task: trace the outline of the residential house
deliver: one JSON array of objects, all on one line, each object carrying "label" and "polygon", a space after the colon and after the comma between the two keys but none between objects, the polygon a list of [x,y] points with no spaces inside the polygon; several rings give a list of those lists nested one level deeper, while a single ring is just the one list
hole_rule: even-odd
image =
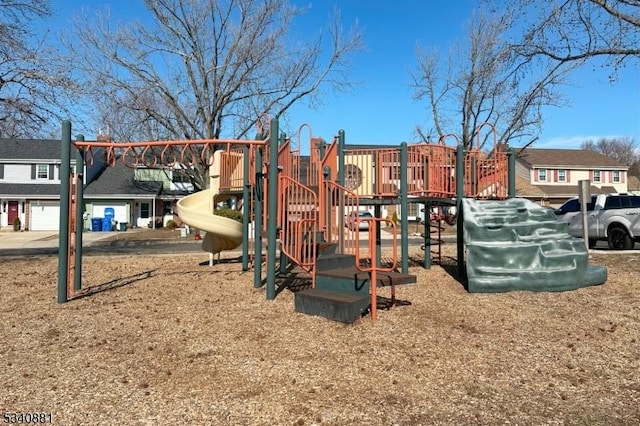
[{"label": "residential house", "polygon": [[[12,227],[15,219],[20,219],[21,229],[38,230],[59,230],[61,140],[9,139],[0,139],[0,228]],[[83,174],[85,183],[91,181],[105,165],[100,155],[94,155],[94,162],[84,167]],[[72,155],[71,166],[75,171],[75,156]]]},{"label": "residential house", "polygon": [[628,176],[628,192],[636,194],[640,194],[640,179],[636,176]]},{"label": "residential house", "polygon": [[596,152],[587,150],[565,149],[547,149],[528,148],[524,149],[516,149],[516,196],[526,198],[547,206],[557,207],[570,198],[578,195],[578,180],[589,180],[591,194],[627,192],[628,188],[628,166],[623,165],[611,158]]},{"label": "residential house", "polygon": [[85,227],[90,230],[91,218],[104,218],[106,207],[114,210],[114,219],[119,228],[146,227],[156,228],[166,225],[167,221],[174,218],[174,210],[176,201],[193,191],[193,186],[179,168],[168,167],[162,168],[149,168],[141,166],[134,168],[126,167],[119,159],[113,167],[106,167],[97,178],[86,186],[84,193],[86,217]]}]

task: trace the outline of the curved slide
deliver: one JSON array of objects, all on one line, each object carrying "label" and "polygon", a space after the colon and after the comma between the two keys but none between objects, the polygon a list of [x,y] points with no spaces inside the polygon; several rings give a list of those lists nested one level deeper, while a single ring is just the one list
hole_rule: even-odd
[{"label": "curved slide", "polygon": [[190,226],[206,232],[202,245],[203,250],[213,254],[226,250],[232,250],[238,247],[242,244],[243,231],[242,224],[235,220],[219,216],[213,214],[214,197],[219,194],[213,193],[212,188],[186,196],[177,202],[177,209],[178,215],[183,222]]}]

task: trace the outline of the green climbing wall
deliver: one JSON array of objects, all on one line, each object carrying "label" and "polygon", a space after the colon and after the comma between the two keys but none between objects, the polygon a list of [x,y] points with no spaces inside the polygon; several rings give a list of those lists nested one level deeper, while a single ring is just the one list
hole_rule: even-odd
[{"label": "green climbing wall", "polygon": [[471,199],[463,199],[464,240],[466,249],[466,267],[469,292],[500,292],[516,290],[541,291],[564,291],[604,283],[607,278],[607,269],[601,266],[592,266],[588,264],[588,253],[583,240],[569,235],[566,223],[558,222],[552,210],[540,206],[526,199],[515,198],[502,201],[482,201]]}]

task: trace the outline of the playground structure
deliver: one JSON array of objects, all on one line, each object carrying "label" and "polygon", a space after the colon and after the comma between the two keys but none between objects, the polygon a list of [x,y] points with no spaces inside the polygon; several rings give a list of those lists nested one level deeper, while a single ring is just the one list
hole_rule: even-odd
[{"label": "playground structure", "polygon": [[[254,140],[201,140],[118,143],[108,142],[85,142],[81,136],[72,143],[70,122],[63,123],[61,177],[62,181],[58,293],[58,303],[64,303],[81,289],[82,257],[82,227],[75,217],[82,217],[82,187],[80,177],[70,172],[69,163],[72,145],[76,148],[77,165],[90,160],[103,148],[108,166],[120,160],[127,166],[169,166],[178,163],[188,167],[198,159],[209,166],[210,184],[208,189],[183,198],[178,204],[178,214],[184,222],[206,232],[203,248],[212,254],[242,246],[242,269],[246,271],[253,265],[255,287],[266,286],[266,299],[276,297],[276,273],[285,274],[296,266],[310,276],[310,288],[296,293],[296,310],[351,323],[367,309],[376,320],[378,286],[391,286],[391,305],[395,300],[395,286],[415,282],[415,277],[408,274],[408,202],[423,204],[425,215],[432,207],[455,206],[458,212],[457,241],[458,276],[464,281],[465,244],[463,240],[462,199],[503,199],[515,196],[514,152],[498,150],[494,132],[494,150],[489,157],[477,148],[465,150],[462,145],[446,146],[446,141],[455,137],[447,134],[436,144],[402,144],[394,148],[346,148],[344,130],[329,143],[313,135],[309,125],[300,126],[296,141],[280,133],[278,121],[260,119],[258,123],[258,138]],[[362,208],[373,208],[374,218],[360,219],[369,222],[365,246],[363,233],[345,229],[345,216]],[[233,196],[242,200],[243,223],[214,215],[216,204]],[[383,224],[392,228],[391,259],[382,260],[381,228]],[[394,222],[381,216],[381,207],[400,205],[399,232]],[[302,135],[308,129],[309,160],[305,163],[301,154]],[[424,247],[431,246],[430,220],[424,220]],[[266,241],[266,279],[262,277],[263,237]],[[424,266],[430,268],[431,250],[425,249]]]}]

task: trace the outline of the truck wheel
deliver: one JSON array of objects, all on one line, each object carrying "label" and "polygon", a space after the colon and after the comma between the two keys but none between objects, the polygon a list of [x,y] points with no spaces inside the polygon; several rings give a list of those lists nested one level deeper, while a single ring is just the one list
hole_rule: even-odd
[{"label": "truck wheel", "polygon": [[626,229],[620,226],[614,226],[609,230],[608,237],[608,244],[610,249],[617,250],[629,250],[633,248],[633,242],[630,237]]}]

